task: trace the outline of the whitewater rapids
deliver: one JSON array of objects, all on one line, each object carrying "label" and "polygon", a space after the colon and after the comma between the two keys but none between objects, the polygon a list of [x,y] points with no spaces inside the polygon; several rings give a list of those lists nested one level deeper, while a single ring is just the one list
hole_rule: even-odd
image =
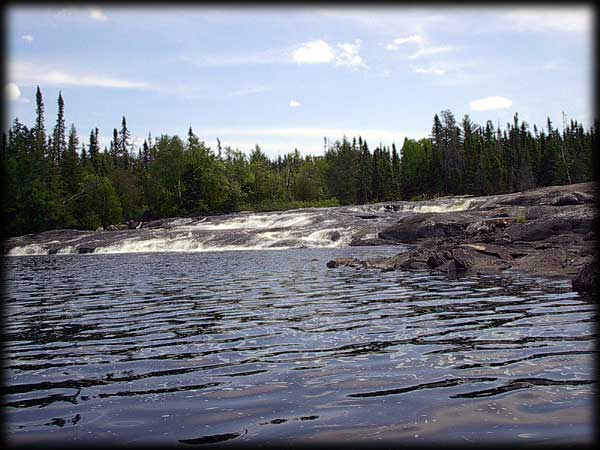
[{"label": "whitewater rapids", "polygon": [[9,239],[5,244],[6,256],[95,253],[102,254],[154,252],[204,252],[250,250],[283,250],[291,248],[327,248],[346,247],[354,241],[376,239],[381,228],[396,222],[403,214],[419,212],[423,213],[461,211],[472,208],[478,204],[477,198],[464,196],[417,202],[399,202],[340,207],[296,209],[283,212],[239,213],[205,217],[165,219],[154,225],[150,223],[136,229],[98,232],[70,230],[56,230]]}]

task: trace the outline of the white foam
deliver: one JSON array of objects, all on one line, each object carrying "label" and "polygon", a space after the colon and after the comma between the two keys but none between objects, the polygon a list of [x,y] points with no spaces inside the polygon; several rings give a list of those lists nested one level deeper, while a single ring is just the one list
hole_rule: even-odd
[{"label": "white foam", "polygon": [[[473,198],[455,197],[435,200],[415,201],[404,201],[393,204],[402,212],[431,213],[429,212],[437,213],[461,211],[469,209],[474,202]],[[347,208],[347,211],[360,213],[371,212],[391,212],[390,204],[374,204],[372,205],[362,205]]]},{"label": "white foam", "polygon": [[93,253],[98,254],[131,253],[179,252],[211,252],[234,251],[275,249],[280,250],[291,248],[287,246],[276,246],[254,245],[224,245],[216,243],[212,245],[205,240],[156,238],[151,239],[135,240],[125,240],[117,244],[96,248]]},{"label": "white foam", "polygon": [[433,213],[450,212],[463,211],[468,209],[473,201],[470,199],[457,199],[445,204],[431,204],[429,203],[415,202],[414,206],[407,209],[402,208],[404,211],[408,210],[416,212],[420,212],[427,213],[431,212]]},{"label": "white foam", "polygon": [[221,230],[244,229],[258,229],[279,228],[303,226],[310,224],[314,215],[303,213],[284,213],[280,214],[268,213],[263,214],[250,214],[245,216],[235,217],[224,221],[220,223],[209,222],[198,222],[194,224],[181,226],[181,228],[197,229],[202,230]]},{"label": "white foam", "polygon": [[19,247],[15,247],[8,252],[6,256],[22,256],[43,255],[48,255],[48,249],[44,246],[37,244],[30,244],[23,246]]},{"label": "white foam", "polygon": [[75,247],[71,246],[65,246],[67,247],[60,248],[57,252],[57,254],[72,254],[77,253],[77,249]]}]

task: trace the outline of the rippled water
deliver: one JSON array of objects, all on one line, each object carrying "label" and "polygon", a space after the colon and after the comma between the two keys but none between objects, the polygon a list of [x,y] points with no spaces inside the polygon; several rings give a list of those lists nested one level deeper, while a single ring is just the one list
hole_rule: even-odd
[{"label": "rippled water", "polygon": [[216,442],[236,443],[401,441],[416,442],[589,442],[593,439],[594,345],[596,311],[589,299],[572,292],[568,281],[548,280],[512,273],[501,276],[469,276],[451,280],[424,272],[390,272],[324,268],[331,257],[397,254],[398,247],[338,249],[293,249],[281,251],[35,256],[6,259],[5,350],[7,355],[4,403],[8,442],[15,444],[31,443],[208,444]]}]

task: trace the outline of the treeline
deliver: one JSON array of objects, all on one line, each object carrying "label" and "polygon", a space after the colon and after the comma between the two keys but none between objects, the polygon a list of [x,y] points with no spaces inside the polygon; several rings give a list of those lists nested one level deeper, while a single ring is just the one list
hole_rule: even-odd
[{"label": "treeline", "polygon": [[379,145],[372,152],[363,137],[339,140],[331,144],[323,156],[301,156],[298,151],[270,160],[257,145],[250,155],[227,146],[211,150],[190,128],[186,137],[163,135],[157,138],[148,137],[139,148],[135,148],[124,116],[119,127],[114,129],[109,148],[100,149],[98,128],[91,130],[87,145],[82,144],[75,125],[65,127],[63,98],[59,92],[56,122],[51,131],[46,131],[42,93],[38,87],[36,94],[36,121],[30,129],[16,118],[8,132],[2,135],[1,164],[3,188],[2,205],[2,236],[13,236],[59,228],[94,229],[124,222],[176,216],[190,216],[252,210],[273,210],[312,206],[331,206],[393,200],[425,198],[453,194],[490,194],[517,191],[533,187],[590,181],[593,177],[592,162],[596,157],[598,123],[587,131],[576,120],[565,124],[561,133],[548,119],[545,130],[532,129],[515,114],[514,121],[503,130],[488,121],[484,126],[476,125],[466,115],[459,125],[450,110],[435,116],[431,136],[417,141],[406,138],[401,149]]}]

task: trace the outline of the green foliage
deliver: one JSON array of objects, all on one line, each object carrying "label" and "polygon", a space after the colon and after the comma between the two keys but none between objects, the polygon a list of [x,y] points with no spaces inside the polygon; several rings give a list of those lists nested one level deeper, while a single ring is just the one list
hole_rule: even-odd
[{"label": "green foliage", "polygon": [[101,177],[94,175],[89,175],[83,180],[82,187],[82,194],[78,201],[78,210],[79,222],[84,229],[95,229],[100,226],[105,227],[112,224],[116,224],[121,222],[123,212],[119,200],[110,180],[105,177]]},{"label": "green foliage", "polygon": [[531,129],[518,116],[502,130],[494,127],[490,120],[481,127],[466,116],[458,123],[450,110],[434,116],[431,136],[419,140],[405,139],[401,148],[379,145],[371,152],[363,137],[338,140],[328,146],[324,155],[302,157],[298,149],[272,160],[257,146],[249,155],[218,143],[216,154],[189,129],[186,141],[178,136],[161,135],[157,140],[149,135],[140,148],[133,147],[125,116],[113,133],[110,149],[100,150],[98,128],[91,129],[87,146],[80,144],[76,128],[72,125],[66,138],[63,97],[59,93],[56,123],[49,138],[44,123],[45,106],[40,88],[36,90],[35,123],[31,129],[16,119],[3,137],[0,168],[3,194],[1,198],[3,237],[67,227],[92,229],[133,219],[144,220],[172,216],[193,216],[234,212],[242,210],[271,211],[297,208],[334,206],[406,199],[419,200],[454,194],[485,195],[523,190],[531,187],[583,182],[597,178],[592,161],[598,162],[598,122],[587,132],[578,122],[564,118],[562,134],[548,119],[545,130]]}]

